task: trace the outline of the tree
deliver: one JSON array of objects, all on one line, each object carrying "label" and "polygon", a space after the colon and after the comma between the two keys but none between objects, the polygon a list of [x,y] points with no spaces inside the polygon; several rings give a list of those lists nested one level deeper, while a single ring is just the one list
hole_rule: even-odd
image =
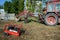
[{"label": "tree", "polygon": [[39,5],[37,5],[37,2],[41,2],[41,0],[27,0],[27,5],[26,3],[27,7],[27,11],[28,10],[32,12],[36,12],[34,11],[39,12],[41,13],[42,11],[42,3],[39,3]]},{"label": "tree", "polygon": [[4,8],[6,12],[10,13],[14,13],[14,8],[11,2],[6,1],[4,4]]},{"label": "tree", "polygon": [[7,0],[4,4],[4,8],[6,12],[7,11],[9,13],[13,13],[17,14],[23,11],[24,9],[24,0],[12,0],[8,2]]},{"label": "tree", "polygon": [[39,6],[40,9],[39,10],[40,13],[42,13],[42,3],[40,3]]},{"label": "tree", "polygon": [[13,6],[15,10],[16,15],[17,14],[23,11],[24,9],[24,0],[12,0]]},{"label": "tree", "polygon": [[32,12],[34,12],[36,3],[36,0],[27,0],[27,5],[26,3],[27,7],[27,11],[28,10]]}]

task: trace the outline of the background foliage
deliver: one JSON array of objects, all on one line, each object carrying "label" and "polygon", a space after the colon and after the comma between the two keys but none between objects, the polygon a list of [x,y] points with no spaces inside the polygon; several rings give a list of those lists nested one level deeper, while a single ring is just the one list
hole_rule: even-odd
[{"label": "background foliage", "polygon": [[12,0],[8,2],[7,0],[4,4],[4,8],[6,12],[7,11],[9,13],[13,13],[17,14],[24,10],[24,0]]}]

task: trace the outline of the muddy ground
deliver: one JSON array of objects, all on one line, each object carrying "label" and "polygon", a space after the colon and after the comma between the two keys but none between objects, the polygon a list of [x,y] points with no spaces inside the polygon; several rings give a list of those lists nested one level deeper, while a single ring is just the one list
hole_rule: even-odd
[{"label": "muddy ground", "polygon": [[8,20],[8,22],[6,21],[0,21],[0,40],[60,40],[60,25],[59,24],[55,26],[48,26],[44,24],[32,21],[28,23],[20,22],[13,22],[16,24],[23,24],[23,28],[25,31],[26,32],[19,37],[11,36],[4,36],[4,30],[3,32],[4,25],[10,23]]}]

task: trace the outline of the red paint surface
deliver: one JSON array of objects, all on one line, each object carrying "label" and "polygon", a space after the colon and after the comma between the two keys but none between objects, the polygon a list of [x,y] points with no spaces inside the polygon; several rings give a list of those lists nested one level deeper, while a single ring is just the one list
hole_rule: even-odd
[{"label": "red paint surface", "polygon": [[60,0],[53,0],[56,1],[60,1]]},{"label": "red paint surface", "polygon": [[[18,31],[16,32],[10,31],[6,29],[9,25],[7,25],[9,24],[5,25],[4,30],[4,32],[10,34],[8,35],[20,36],[21,33],[20,30],[21,27],[20,26],[23,26],[21,25],[20,24],[18,28],[17,26],[18,29]],[[18,25],[16,25],[14,25],[16,26]]]}]

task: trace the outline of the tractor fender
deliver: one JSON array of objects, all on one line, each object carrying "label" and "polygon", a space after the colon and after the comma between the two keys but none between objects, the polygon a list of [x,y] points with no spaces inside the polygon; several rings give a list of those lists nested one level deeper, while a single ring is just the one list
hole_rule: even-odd
[{"label": "tractor fender", "polygon": [[48,12],[42,16],[44,17],[42,18],[45,18],[46,15],[52,13],[58,15],[54,12]]}]

